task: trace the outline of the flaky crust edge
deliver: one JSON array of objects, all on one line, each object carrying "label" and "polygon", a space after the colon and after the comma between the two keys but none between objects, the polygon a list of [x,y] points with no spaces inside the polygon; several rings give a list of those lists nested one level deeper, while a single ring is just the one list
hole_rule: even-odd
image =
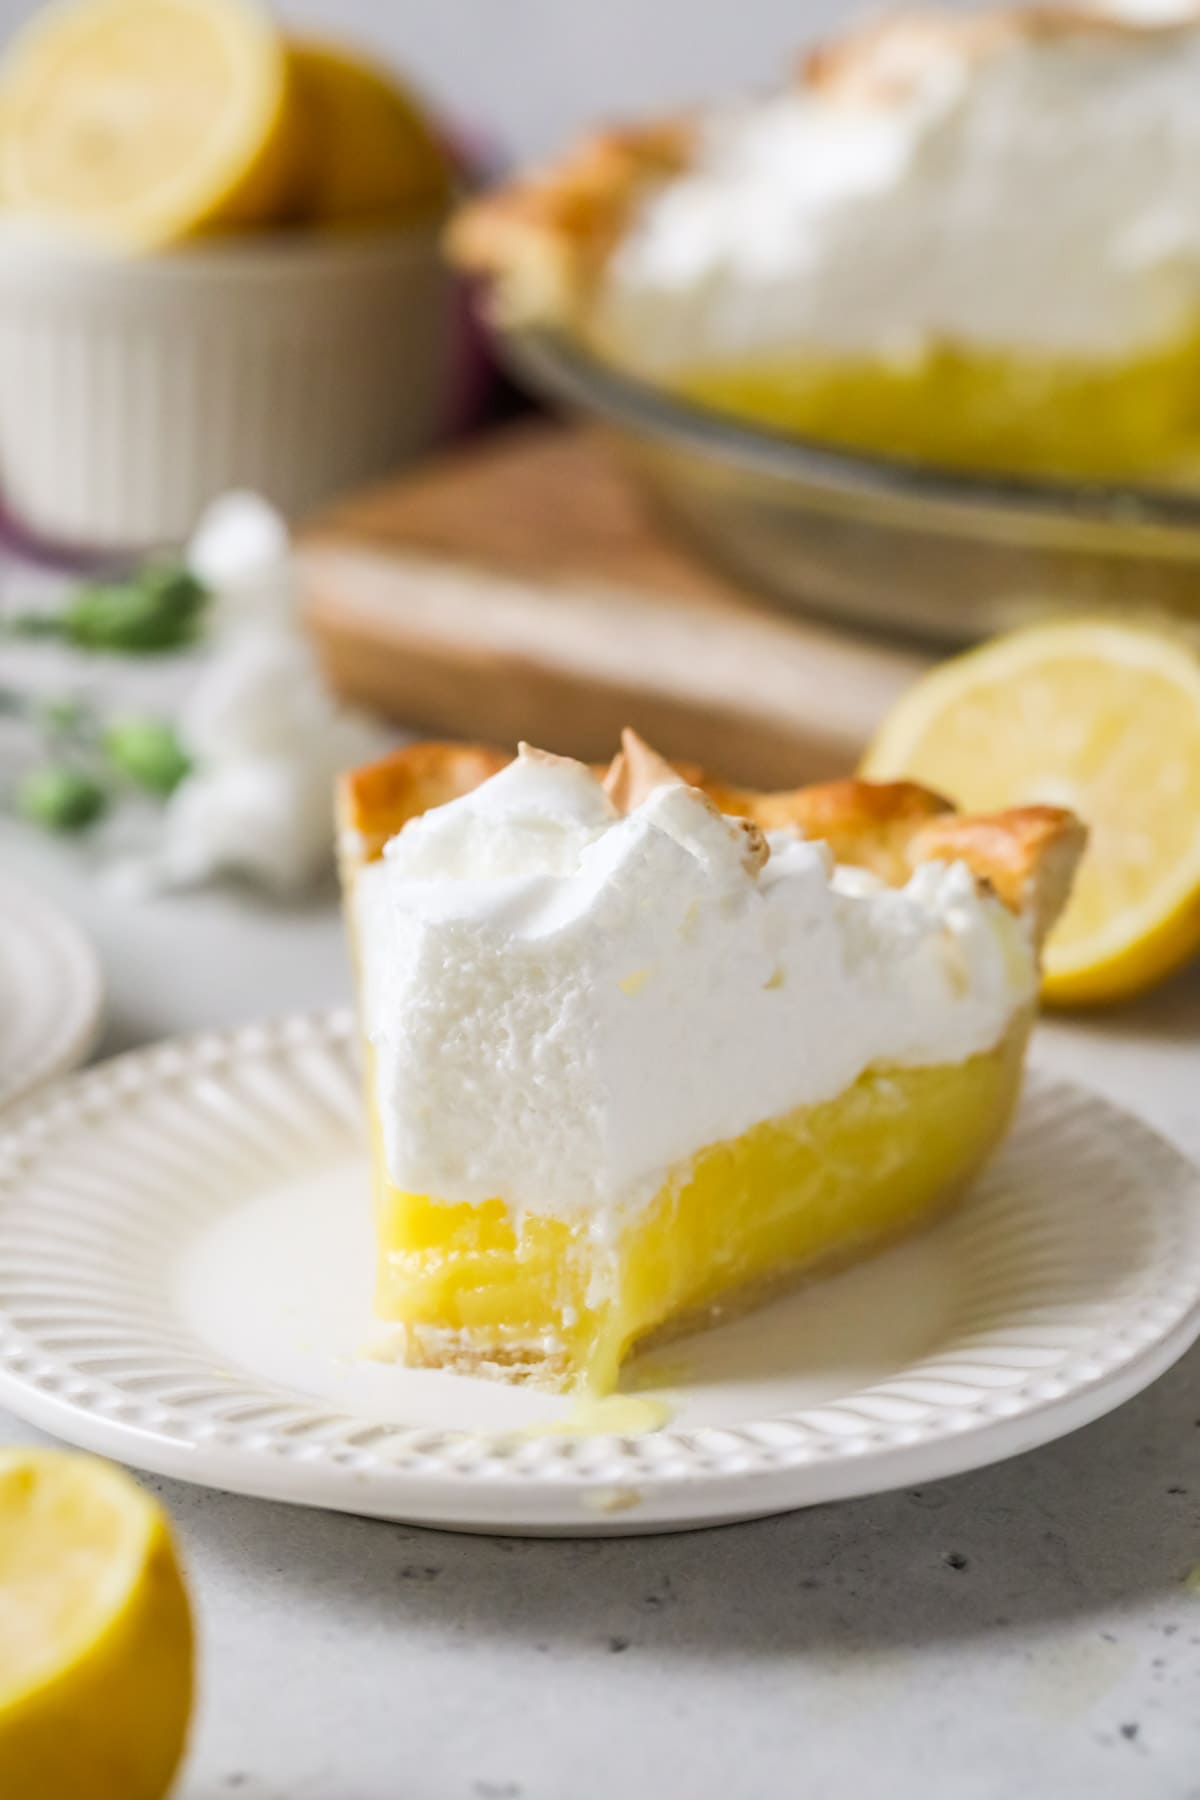
[{"label": "flaky crust edge", "polygon": [[[872,782],[854,778],[771,793],[730,786],[685,763],[664,764],[630,732],[613,764],[593,770],[600,779],[628,784],[620,759],[643,754],[704,793],[721,812],[749,821],[762,832],[789,827],[828,843],[836,861],[866,868],[891,885],[902,885],[920,864],[931,861],[961,861],[1013,912],[1026,922],[1039,949],[1065,906],[1086,839],[1084,824],[1067,809],[1036,804],[983,815],[959,814],[944,797],[912,781]],[[347,886],[359,867],[375,859],[408,820],[474,789],[512,760],[508,753],[488,746],[425,742],[402,747],[381,760],[343,774],[337,788],[339,859]]]},{"label": "flaky crust edge", "polygon": [[492,310],[505,324],[568,323],[583,312],[603,266],[644,192],[686,169],[693,158],[696,122],[683,116],[657,123],[592,132],[571,148],[558,163],[500,186],[465,204],[449,224],[443,240],[450,262],[466,273],[492,280]]}]

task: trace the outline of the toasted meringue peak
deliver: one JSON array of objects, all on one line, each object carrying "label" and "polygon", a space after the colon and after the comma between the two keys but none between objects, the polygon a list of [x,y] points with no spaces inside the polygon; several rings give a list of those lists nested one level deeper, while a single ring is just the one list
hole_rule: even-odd
[{"label": "toasted meringue peak", "polygon": [[591,773],[585,764],[573,758],[544,750],[521,739],[518,744],[518,758],[523,762],[557,770],[575,772],[587,775]]},{"label": "toasted meringue peak", "polygon": [[715,820],[719,820],[737,847],[741,864],[749,876],[756,876],[769,859],[770,849],[765,835],[758,825],[746,818],[726,817],[721,808],[703,789],[685,780],[678,770],[643,740],[635,731],[628,727],[623,730],[621,747],[604,777],[604,790],[620,814],[627,816],[642,806],[662,788],[682,788],[693,803]]},{"label": "toasted meringue peak", "polygon": [[683,784],[678,771],[629,727],[622,731],[621,745],[604,778],[605,791],[619,812],[626,814],[636,809],[657,786]]},{"label": "toasted meringue peak", "polygon": [[728,821],[736,834],[740,838],[744,865],[750,874],[755,875],[766,865],[770,856],[770,848],[767,838],[759,826],[749,819],[741,818]]}]

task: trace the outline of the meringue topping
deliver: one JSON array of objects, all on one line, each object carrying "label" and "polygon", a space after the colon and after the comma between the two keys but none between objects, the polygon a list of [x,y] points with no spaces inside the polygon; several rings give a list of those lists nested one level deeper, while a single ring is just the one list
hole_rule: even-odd
[{"label": "meringue topping", "polygon": [[398,1187],[460,1203],[501,1197],[513,1208],[587,1219],[604,1234],[628,1208],[646,1203],[698,1151],[802,1105],[834,1097],[872,1063],[941,1064],[992,1047],[1036,991],[1034,952],[1020,923],[959,864],[927,863],[899,890],[835,869],[824,845],[726,817],[636,740],[625,740],[622,763],[605,784],[582,764],[528,750],[472,792],[412,820],[357,877],[355,891],[366,1013],[388,1173]]}]

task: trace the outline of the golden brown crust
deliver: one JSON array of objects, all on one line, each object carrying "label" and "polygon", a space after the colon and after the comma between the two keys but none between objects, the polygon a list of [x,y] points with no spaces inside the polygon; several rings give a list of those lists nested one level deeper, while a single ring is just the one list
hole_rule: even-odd
[{"label": "golden brown crust", "polygon": [[[464,270],[490,278],[495,306],[510,323],[578,324],[597,285],[598,273],[647,191],[685,170],[694,162],[700,122],[697,117],[677,117],[590,134],[551,166],[519,178],[465,204],[452,223],[445,239],[451,260]],[[1130,42],[1197,29],[1200,14],[1174,20],[1140,20],[1063,4],[1015,6],[974,15],[919,8],[862,25],[809,51],[800,64],[797,83],[830,101],[886,108],[904,102],[932,59],[947,55],[978,63],[1020,42],[1051,43],[1073,38]]]},{"label": "golden brown crust", "polygon": [[1075,871],[1086,844],[1086,828],[1075,815],[1059,807],[1031,806],[989,815],[951,816],[933,821],[916,834],[910,847],[914,863],[932,859],[964,861],[980,879],[984,879],[1011,910],[1028,919],[1039,948],[1066,905]]},{"label": "golden brown crust", "polygon": [[683,118],[591,134],[569,152],[559,164],[498,188],[462,208],[445,234],[449,259],[472,274],[503,278],[496,295],[501,309],[509,319],[562,319],[572,316],[590,287],[599,268],[621,234],[638,198],[647,188],[686,168],[693,154],[694,125]]},{"label": "golden brown crust", "polygon": [[512,760],[507,753],[485,747],[435,742],[424,742],[403,747],[377,761],[342,774],[336,792],[337,818],[344,862],[351,867],[377,859],[385,844],[411,818],[473,790]]},{"label": "golden brown crust", "polygon": [[793,828],[807,838],[826,841],[836,861],[867,868],[891,884],[903,883],[913,871],[909,850],[915,833],[932,819],[951,810],[949,801],[919,784],[905,781],[878,783],[850,778],[788,791],[763,794],[707,782],[700,784],[724,811],[753,819],[763,831]]},{"label": "golden brown crust", "polygon": [[[1014,912],[1027,919],[1039,946],[1065,904],[1087,834],[1081,822],[1066,809],[1038,805],[978,816],[957,814],[943,797],[912,781],[874,783],[854,778],[777,793],[757,793],[709,779],[691,765],[668,763],[631,732],[624,733],[620,753],[607,768],[593,770],[622,812],[636,805],[660,782],[681,779],[700,790],[721,812],[748,822],[746,861],[754,869],[766,859],[765,831],[790,828],[828,844],[836,861],[869,869],[891,885],[902,885],[922,861],[963,861]],[[339,784],[338,811],[346,873],[373,859],[410,818],[472,790],[509,762],[507,754],[487,747],[422,742],[399,749],[381,761],[345,775]]]},{"label": "golden brown crust", "polygon": [[568,1392],[574,1380],[568,1351],[560,1344],[526,1344],[504,1345],[476,1340],[469,1331],[455,1331],[440,1327],[378,1321],[369,1352],[372,1360],[401,1363],[407,1367],[437,1369],[471,1377],[501,1381],[511,1385],[527,1385],[549,1392]]}]

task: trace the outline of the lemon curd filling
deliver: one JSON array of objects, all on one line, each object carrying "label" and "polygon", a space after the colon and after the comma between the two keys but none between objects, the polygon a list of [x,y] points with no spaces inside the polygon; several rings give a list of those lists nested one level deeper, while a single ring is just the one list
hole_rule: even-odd
[{"label": "lemon curd filling", "polygon": [[851,1259],[934,1218],[957,1197],[1003,1133],[1016,1100],[1026,1028],[1023,1019],[992,1049],[956,1065],[870,1069],[835,1099],[760,1124],[733,1140],[711,1145],[673,1174],[647,1207],[618,1223],[611,1240],[595,1237],[585,1221],[516,1213],[500,1197],[472,1206],[405,1192],[390,1183],[376,1128],[375,1183],[379,1255],[375,1307],[377,1317],[398,1327],[405,1361],[442,1364],[451,1345],[458,1364],[500,1373],[538,1370],[543,1382],[609,1393],[630,1350],[654,1334],[679,1331],[794,1280],[810,1268]]},{"label": "lemon curd filling", "polygon": [[679,394],[732,417],[860,453],[894,456],[955,468],[1073,478],[1137,480],[1145,484],[1186,485],[1200,479],[1200,337],[1200,332],[1129,360],[1088,361],[941,347],[909,360],[803,358],[778,352],[686,367],[670,375],[667,384]]}]

